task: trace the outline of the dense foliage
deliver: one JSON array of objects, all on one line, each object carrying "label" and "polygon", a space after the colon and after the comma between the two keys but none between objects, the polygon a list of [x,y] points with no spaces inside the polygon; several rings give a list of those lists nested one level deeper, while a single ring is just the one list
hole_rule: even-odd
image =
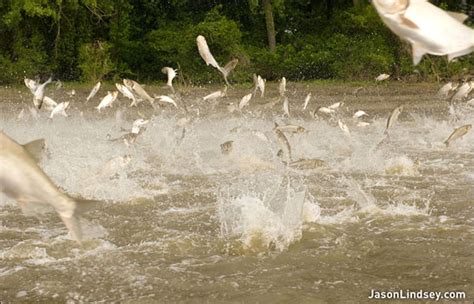
[{"label": "dense foliage", "polygon": [[[253,72],[269,79],[276,79],[282,76],[295,80],[308,79],[334,79],[367,80],[383,72],[411,80],[437,80],[468,73],[474,62],[474,55],[466,56],[456,62],[448,64],[446,58],[427,56],[417,68],[412,66],[409,46],[392,34],[383,24],[372,6],[361,0],[133,0],[2,0],[0,6],[0,83],[18,83],[23,77],[50,76],[64,80],[94,81],[98,79],[118,79],[122,77],[132,77],[141,81],[153,81],[166,77],[160,71],[164,65],[179,68],[183,80],[196,83],[221,80],[213,68],[207,67],[198,55],[195,39],[198,34],[204,35],[215,57],[222,65],[234,58],[239,58],[239,66],[231,77],[232,81],[251,81]],[[459,11],[458,1],[438,2],[444,8]],[[276,45],[274,51],[270,50],[267,39],[269,31],[275,37]],[[272,10],[272,30],[268,25],[268,7]],[[263,2],[267,4],[265,12]]]}]

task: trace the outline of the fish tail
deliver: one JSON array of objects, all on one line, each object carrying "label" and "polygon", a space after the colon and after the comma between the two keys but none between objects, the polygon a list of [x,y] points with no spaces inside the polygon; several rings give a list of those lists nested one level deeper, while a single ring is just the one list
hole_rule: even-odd
[{"label": "fish tail", "polygon": [[70,232],[73,238],[80,244],[82,244],[83,234],[79,219],[80,215],[85,212],[97,206],[99,202],[94,200],[74,199],[70,198],[70,202],[74,203],[75,208],[63,208],[62,212],[59,212],[60,217],[67,228]]},{"label": "fish tail", "polygon": [[447,140],[445,142],[444,140],[444,144],[447,146],[445,147],[449,147],[449,141]]}]

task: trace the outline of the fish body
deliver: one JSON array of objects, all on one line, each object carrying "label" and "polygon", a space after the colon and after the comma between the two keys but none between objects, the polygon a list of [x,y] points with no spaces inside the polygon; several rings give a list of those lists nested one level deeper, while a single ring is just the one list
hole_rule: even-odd
[{"label": "fish body", "polygon": [[138,105],[137,100],[135,96],[131,90],[126,86],[119,83],[116,83],[115,85],[118,91],[124,95],[126,97],[131,100],[132,100],[132,104],[131,102],[130,107],[135,106],[135,107]]},{"label": "fish body", "polygon": [[467,97],[473,88],[471,85],[471,82],[465,82],[465,83],[461,85],[453,96],[451,100],[454,101],[460,101]]},{"label": "fish body", "polygon": [[307,106],[308,106],[309,102],[310,101],[312,96],[311,93],[308,93],[305,99],[303,107],[303,110],[306,110]]},{"label": "fish body", "polygon": [[44,106],[45,104],[45,109],[49,111],[51,111],[58,105],[56,101],[55,101],[51,98],[47,96],[44,96],[43,101]]},{"label": "fish body", "polygon": [[86,103],[87,102],[95,96],[100,89],[101,85],[101,82],[100,81],[96,83],[96,84],[91,91],[86,99]]},{"label": "fish body", "polygon": [[447,12],[425,0],[374,0],[373,3],[378,13],[386,25],[397,35],[404,40],[408,41],[412,46],[413,65],[417,65],[425,54],[429,54],[441,56],[447,55],[449,60],[468,54],[474,50],[474,30],[464,25],[463,22],[468,16],[458,13]]},{"label": "fish body", "polygon": [[149,123],[149,120],[144,120],[146,119],[139,118],[134,121],[132,125],[131,133],[135,134],[139,134],[143,126],[144,126]]},{"label": "fish body", "polygon": [[355,112],[353,116],[353,118],[359,118],[363,116],[368,116],[368,115],[365,111],[359,110],[360,111]]},{"label": "fish body", "polygon": [[174,69],[170,67],[163,67],[161,71],[162,73],[167,74],[167,86],[173,88],[173,86],[172,82],[174,78],[175,78],[177,74],[177,70]]},{"label": "fish body", "polygon": [[38,86],[37,82],[34,80],[26,78],[24,78],[24,82],[25,84],[30,90],[32,94],[35,94],[35,92]]},{"label": "fish body", "polygon": [[99,111],[104,108],[111,107],[113,103],[116,99],[118,95],[118,91],[113,91],[115,92],[108,92],[108,94],[102,99],[100,103],[96,108]]},{"label": "fish body", "polygon": [[452,83],[453,82],[449,82],[444,85],[438,90],[437,95],[441,97],[447,97],[451,91],[455,90],[457,86]]},{"label": "fish body", "polygon": [[242,98],[239,104],[239,110],[242,110],[247,104],[248,106],[248,104],[252,97],[252,93],[248,94],[243,97]]},{"label": "fish body", "polygon": [[171,97],[165,95],[161,95],[159,96],[153,96],[156,98],[160,101],[163,102],[168,103],[174,105],[177,109],[178,107],[176,103]]},{"label": "fish body", "polygon": [[338,125],[339,127],[346,135],[350,136],[350,132],[348,127],[347,126],[342,120],[338,119]]},{"label": "fish body", "polygon": [[341,107],[344,103],[342,102],[337,102],[327,107],[330,109],[335,110]]},{"label": "fish body", "polygon": [[287,138],[281,130],[277,129],[278,125],[276,123],[275,125],[274,131],[281,148],[282,153],[283,151],[283,155],[279,154],[284,157],[284,161],[288,164],[292,161],[291,148],[290,144]]},{"label": "fish body", "polygon": [[265,81],[260,75],[257,77],[257,81],[258,87],[261,93],[261,98],[263,98],[265,93]]},{"label": "fish body", "polygon": [[22,146],[9,137],[4,133],[0,131],[0,190],[8,196],[16,200],[22,208],[25,208],[27,203],[41,203],[51,205],[59,215],[74,238],[80,242],[82,237],[82,233],[77,216],[78,202],[61,192],[57,187],[38,165],[30,153]]},{"label": "fish body", "polygon": [[281,97],[284,97],[286,93],[286,79],[287,78],[283,77],[282,78],[279,85],[279,93]]},{"label": "fish body", "polygon": [[392,110],[391,114],[388,119],[387,122],[385,132],[388,132],[388,129],[397,121],[398,117],[403,110],[403,105],[400,105],[398,106]]},{"label": "fish body", "polygon": [[131,90],[135,93],[140,97],[145,100],[149,101],[151,103],[155,102],[154,101],[154,100],[144,89],[139,83],[133,80],[128,79],[124,79],[123,81],[125,86]]},{"label": "fish body", "polygon": [[221,72],[227,85],[229,85],[227,79],[227,74],[226,70],[219,65],[210,51],[209,47],[205,38],[201,35],[199,35],[196,39],[199,54],[208,66],[210,65],[217,69],[220,73]]},{"label": "fish body", "polygon": [[390,77],[390,75],[385,73],[384,73],[382,74],[381,74],[374,79],[378,82],[380,82],[386,80]]},{"label": "fish body", "polygon": [[51,111],[50,118],[51,120],[55,115],[60,114],[64,116],[64,117],[68,117],[67,113],[66,112],[67,107],[68,109],[69,103],[70,102],[61,102],[61,103],[54,107],[55,108]]},{"label": "fish body", "polygon": [[467,124],[467,125],[462,126],[454,130],[448,138],[448,139],[444,141],[444,144],[447,146],[445,147],[449,147],[450,143],[454,141],[459,138],[461,138],[471,130],[472,126],[471,124]]},{"label": "fish body", "polygon": [[39,109],[41,109],[42,103],[43,105],[44,93],[45,87],[50,83],[52,82],[52,78],[50,77],[47,81],[37,86],[37,87],[34,93],[34,97],[33,101],[35,106]]},{"label": "fish body", "polygon": [[218,98],[223,97],[227,94],[224,92],[226,91],[220,90],[211,93],[203,97],[203,100],[214,100]]}]

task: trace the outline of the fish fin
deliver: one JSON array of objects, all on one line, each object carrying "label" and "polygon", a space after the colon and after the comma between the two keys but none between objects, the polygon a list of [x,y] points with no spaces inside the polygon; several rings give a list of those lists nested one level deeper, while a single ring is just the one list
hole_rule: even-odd
[{"label": "fish fin", "polygon": [[470,53],[474,50],[474,46],[471,46],[465,49],[454,53],[448,54],[448,61],[451,61],[456,58],[461,56],[466,55]]},{"label": "fish fin", "polygon": [[417,44],[413,43],[412,46],[412,52],[413,60],[413,64],[416,65],[420,62],[423,56],[428,52],[425,52],[427,51]]},{"label": "fish fin", "polygon": [[412,21],[403,15],[401,15],[400,18],[402,24],[410,28],[415,29],[419,29],[419,27]]},{"label": "fish fin", "polygon": [[462,23],[464,23],[469,16],[465,14],[456,12],[446,11],[449,15],[458,21]]},{"label": "fish fin", "polygon": [[44,153],[46,145],[44,139],[39,139],[30,142],[23,145],[23,147],[32,157],[36,162],[40,162]]}]

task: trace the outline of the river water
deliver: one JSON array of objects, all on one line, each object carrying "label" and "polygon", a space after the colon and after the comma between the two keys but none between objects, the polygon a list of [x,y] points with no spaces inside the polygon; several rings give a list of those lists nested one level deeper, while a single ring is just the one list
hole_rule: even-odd
[{"label": "river water", "polygon": [[[76,96],[68,96],[71,84],[57,90],[51,85],[46,94],[57,101],[70,101],[69,117],[56,117],[49,121],[47,111],[34,116],[30,111],[32,95],[20,87],[0,89],[0,129],[22,144],[41,137],[47,141],[47,152],[40,165],[61,189],[72,196],[100,200],[100,206],[83,215],[82,225],[87,238],[81,247],[72,240],[56,213],[41,207],[25,215],[12,199],[0,196],[0,302],[85,303],[89,302],[164,303],[367,303],[371,290],[390,291],[402,289],[436,291],[465,291],[467,304],[474,300],[474,159],[474,131],[446,148],[443,143],[456,127],[474,122],[474,109],[463,105],[450,110],[448,104],[435,96],[437,85],[393,83],[367,86],[354,95],[355,85],[288,84],[290,118],[284,116],[276,84],[269,84],[265,98],[256,97],[241,111],[233,109],[252,89],[244,86],[228,89],[228,96],[213,102],[201,98],[220,87],[180,88],[179,109],[167,105],[154,109],[144,102],[137,108],[128,108],[129,101],[120,96],[114,107],[97,112],[94,108],[106,93],[104,88],[86,105],[87,89],[76,89]],[[324,164],[302,168],[286,167],[276,153],[282,148],[273,130],[275,123],[303,126],[307,132],[286,135],[291,147],[293,160],[320,159]],[[134,144],[128,145],[117,139],[139,117],[151,120]],[[335,119],[320,112],[315,118],[311,113],[319,105],[325,106],[344,100],[336,116],[349,127],[350,134],[343,132]],[[389,139],[380,144],[390,111],[401,103],[405,107],[398,120],[389,130]],[[359,109],[370,115],[361,119],[371,124],[360,128],[352,116]],[[168,89],[150,85],[147,90],[156,94],[169,94]],[[231,152],[223,154],[220,144],[233,140]],[[313,93],[307,111],[301,110],[307,92]]]}]

